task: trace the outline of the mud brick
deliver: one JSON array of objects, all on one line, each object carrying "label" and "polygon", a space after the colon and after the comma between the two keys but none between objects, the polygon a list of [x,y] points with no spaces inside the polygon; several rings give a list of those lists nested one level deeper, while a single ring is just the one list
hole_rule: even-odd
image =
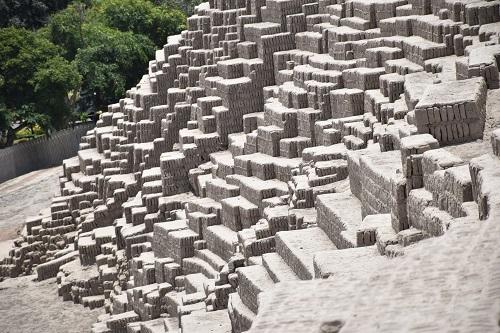
[{"label": "mud brick", "polygon": [[222,179],[214,179],[207,181],[206,186],[207,196],[217,201],[227,198],[232,197],[239,195],[239,188],[236,186],[228,184]]},{"label": "mud brick", "polygon": [[343,71],[343,82],[345,88],[354,89],[366,90],[371,89],[379,89],[379,77],[385,73],[385,68],[381,67],[373,68],[366,68],[362,67],[360,68],[352,69],[348,69]]},{"label": "mud brick", "polygon": [[212,114],[212,108],[218,106],[222,105],[222,99],[218,97],[214,96],[209,96],[207,97],[202,97],[197,99],[197,104],[198,108],[197,113],[197,119],[199,119],[204,116],[207,116]]},{"label": "mud brick", "polygon": [[110,317],[106,320],[106,324],[107,328],[111,330],[113,332],[126,332],[128,323],[135,322],[140,320],[140,316],[136,313],[133,311],[129,311],[123,313],[114,315]]},{"label": "mud brick", "polygon": [[316,136],[316,131],[315,126],[316,122],[320,119],[321,115],[321,111],[308,108],[306,109],[302,109],[297,111],[297,134],[298,136],[310,138],[313,143],[315,143],[317,139]]},{"label": "mud brick", "polygon": [[242,42],[237,44],[238,54],[239,57],[246,59],[252,59],[257,57],[257,47],[256,43],[252,42]]},{"label": "mud brick", "polygon": [[326,146],[320,146],[312,147],[304,149],[302,153],[302,157],[304,161],[322,161],[336,159],[346,159],[346,150],[347,150],[343,144],[335,144],[335,145],[324,147]]},{"label": "mud brick", "polygon": [[248,134],[257,129],[258,119],[260,115],[259,113],[251,113],[253,114],[248,114],[243,116],[243,125],[244,131],[247,135]]},{"label": "mud brick", "polygon": [[286,18],[286,24],[287,28],[286,30],[292,33],[297,33],[301,32],[306,31],[307,27],[306,21],[306,17],[304,13],[298,13],[300,14],[287,15]]},{"label": "mud brick", "polygon": [[461,159],[443,149],[437,149],[428,151],[423,154],[422,167],[424,175],[424,185],[427,190],[433,194],[433,205],[439,207],[445,207],[442,209],[447,209],[447,193],[445,190],[445,170],[457,166],[463,165],[465,162]]},{"label": "mud brick", "polygon": [[467,165],[457,166],[446,169],[444,176],[444,192],[439,201],[439,208],[448,212],[452,217],[461,217],[466,215],[462,208],[463,203],[466,202],[473,201],[471,176]]},{"label": "mud brick", "polygon": [[45,263],[38,265],[36,269],[37,273],[37,277],[39,281],[41,281],[49,278],[56,277],[60,267],[65,264],[71,261],[76,259],[78,256],[78,251],[74,251],[55,259]]},{"label": "mud brick", "polygon": [[275,177],[275,172],[273,160],[268,158],[266,155],[255,154],[257,155],[253,155],[250,161],[252,175],[258,178],[263,180],[274,179]]},{"label": "mud brick", "polygon": [[100,248],[97,246],[96,241],[89,236],[85,237],[79,237],[78,242],[78,250],[80,257],[80,261],[82,265],[91,265],[95,263],[95,258],[100,252]]},{"label": "mud brick", "polygon": [[232,59],[230,60],[220,61],[217,63],[217,67],[219,75],[225,79],[230,79],[237,78],[243,76],[243,62],[239,59]]},{"label": "mud brick", "polygon": [[189,185],[186,167],[190,167],[186,163],[186,158],[182,153],[178,152],[163,153],[160,158],[160,167],[162,171],[162,175],[163,193],[165,196],[186,191]]},{"label": "mud brick", "polygon": [[199,239],[199,235],[193,231],[188,229],[183,230],[168,232],[167,237],[167,247],[170,255],[174,260],[175,262],[180,264],[183,258],[190,257],[194,255],[194,242]]},{"label": "mud brick", "polygon": [[332,115],[333,118],[340,118],[354,116],[363,114],[364,105],[364,91],[357,89],[340,89],[336,90],[332,90],[330,93],[330,96]]},{"label": "mud brick", "polygon": [[[413,306],[397,305],[400,311],[428,309],[418,326],[438,332],[460,316],[460,327],[483,327],[480,331],[493,331],[496,325],[488,311],[475,311],[473,317],[435,309],[444,307],[415,299],[415,281],[435,293],[472,304],[469,298],[449,291],[450,282],[442,278],[465,272],[460,257],[467,246],[476,255],[461,291],[475,290],[484,274],[493,277],[497,210],[500,131],[488,131],[493,154],[476,157],[489,142],[481,144],[486,126],[486,98],[500,85],[499,62],[499,1],[431,0],[249,0],[211,0],[195,8],[184,30],[155,52],[144,76],[118,103],[109,104],[95,125],[79,141],[78,156],[64,161],[60,196],[52,200],[49,214],[27,221],[27,235],[15,241],[8,257],[0,261],[0,276],[30,274],[35,267],[40,280],[56,276],[61,297],[91,307],[104,306],[107,313],[91,328],[95,332],[212,331],[280,331],[301,332],[347,325],[354,331],[369,331],[374,328],[365,311],[357,311],[357,320],[344,310],[360,304],[360,289],[380,311],[395,292]],[[416,325],[372,312],[382,330],[411,330]],[[317,318],[321,305],[336,313],[342,308],[343,318]],[[491,304],[493,283],[482,283],[487,286],[480,303]],[[405,259],[388,261],[375,253],[390,257],[405,255]],[[468,147],[438,148],[473,141]],[[87,264],[82,276],[71,270]],[[424,238],[444,235],[435,241],[418,242]],[[373,286],[359,289],[368,279]],[[483,223],[475,223],[477,211]],[[334,275],[334,279],[310,279]]]},{"label": "mud brick", "polygon": [[332,125],[332,121],[327,120],[323,121],[315,121],[313,131],[315,139],[314,141],[317,145],[321,145],[324,141],[324,131],[328,129],[332,129],[333,123]]},{"label": "mud brick", "polygon": [[234,231],[238,231],[242,229],[241,222],[240,211],[239,207],[240,197],[231,197],[233,198],[228,198],[221,201],[222,207],[222,222],[225,226]]},{"label": "mud brick", "polygon": [[280,140],[280,156],[288,158],[292,158],[301,157],[304,149],[312,146],[311,139],[303,137],[296,137],[294,138],[289,138]]},{"label": "mud brick", "polygon": [[285,107],[278,103],[266,103],[264,109],[264,122],[267,124],[276,126],[283,129],[283,137],[293,137],[297,136],[297,111],[294,109]]},{"label": "mud brick", "polygon": [[408,198],[408,222],[410,226],[419,229],[423,229],[424,221],[425,218],[422,213],[426,208],[432,205],[433,199],[432,193],[431,193],[424,189],[420,188],[410,191]]},{"label": "mud brick", "polygon": [[245,40],[252,42],[258,43],[262,36],[267,35],[275,34],[281,32],[281,25],[279,24],[267,22],[261,22],[263,23],[245,24],[244,29]]},{"label": "mud brick", "polygon": [[262,126],[257,129],[258,143],[258,151],[267,155],[274,156],[279,156],[279,142],[283,137],[284,130],[276,126]]},{"label": "mud brick", "polygon": [[411,61],[419,65],[423,66],[426,60],[446,56],[447,54],[447,48],[445,44],[435,42],[427,40],[422,37],[418,36],[412,36],[404,39],[402,44],[402,48],[406,58]]},{"label": "mud brick", "polygon": [[[407,176],[411,176],[414,170],[411,169],[411,165],[407,163],[409,163],[408,158],[413,155],[420,155],[431,149],[435,149],[439,148],[439,144],[435,138],[430,135],[422,134],[423,135],[418,135],[406,137],[401,140],[401,155],[403,166],[403,174]],[[423,171],[421,174],[423,175]]]},{"label": "mud brick", "polygon": [[496,156],[500,157],[500,130],[496,130],[491,133],[491,143],[493,152]]},{"label": "mud brick", "polygon": [[444,144],[464,142],[482,138],[483,134],[485,119],[486,85],[482,78],[474,78],[472,79],[464,80],[447,83],[436,84],[428,88],[418,103],[415,107],[415,115],[416,123],[419,133],[431,133],[439,142]]},{"label": "mud brick", "polygon": [[409,110],[413,110],[420,100],[428,87],[432,85],[434,81],[434,76],[430,73],[422,72],[421,71],[411,74],[405,75],[405,85],[404,83],[405,91],[405,101],[408,106]]},{"label": "mud brick", "polygon": [[467,4],[463,13],[460,17],[463,15],[464,20],[471,26],[476,25],[486,25],[491,23],[500,21],[499,4],[494,2],[482,2],[476,3]]},{"label": "mud brick", "polygon": [[287,83],[287,86],[292,92],[294,88],[297,93],[301,90],[296,88],[304,88],[304,84],[306,81],[313,80],[313,75],[316,73],[321,72],[321,69],[313,67],[304,63],[303,65],[297,65],[293,67],[293,80],[296,87],[290,84],[292,83]]},{"label": "mud brick", "polygon": [[371,48],[366,50],[367,65],[372,68],[381,67],[385,66],[385,62],[389,60],[393,60],[403,58],[403,51],[396,47],[389,47],[381,46],[383,47]]},{"label": "mud brick", "polygon": [[392,103],[398,99],[399,99],[401,94],[404,93],[404,80],[405,82],[404,76],[400,75],[396,73],[390,74],[384,74],[379,77],[380,83],[380,90],[384,96],[389,97],[389,102]]},{"label": "mud brick", "polygon": [[131,212],[132,218],[132,224],[135,225],[136,225],[144,223],[144,217],[146,216],[147,212],[147,211],[146,207],[133,207]]},{"label": "mud brick", "polygon": [[307,31],[305,32],[300,32],[295,35],[295,39],[297,48],[301,50],[304,50],[316,53],[323,53],[322,34],[315,32]]},{"label": "mud brick", "polygon": [[390,102],[389,98],[385,97],[381,91],[375,89],[373,90],[369,90],[365,91],[364,98],[364,108],[366,113],[370,113],[374,115],[376,119],[382,121],[382,108]]},{"label": "mud brick", "polygon": [[215,225],[207,228],[205,236],[207,243],[207,248],[222,258],[223,260],[228,261],[232,257],[236,250],[238,243],[236,232],[235,232],[223,225]]},{"label": "mud brick", "polygon": [[370,246],[376,243],[377,235],[377,230],[381,229],[382,230],[386,228],[392,228],[391,223],[391,214],[378,214],[374,215],[369,215],[364,218],[360,226],[357,230],[356,236],[357,238],[357,247]]},{"label": "mud brick", "polygon": [[285,107],[290,108],[300,109],[308,107],[307,91],[300,87],[295,86],[293,82],[286,82],[279,87],[279,100]]},{"label": "mud brick", "polygon": [[32,230],[35,227],[40,226],[42,221],[42,217],[29,217],[31,218],[27,218],[25,224],[26,222],[27,234],[29,235],[33,235]]},{"label": "mud brick", "polygon": [[157,257],[164,258],[170,256],[170,249],[167,245],[167,238],[169,233],[174,231],[188,229],[187,220],[178,220],[176,221],[157,223],[153,226],[154,230],[152,247],[153,251]]},{"label": "mud brick", "polygon": [[318,224],[325,232],[335,245],[339,249],[354,247],[356,246],[356,233],[358,228],[362,221],[361,212],[361,204],[359,200],[350,193],[336,193],[332,194],[319,195],[316,202],[318,209]]}]

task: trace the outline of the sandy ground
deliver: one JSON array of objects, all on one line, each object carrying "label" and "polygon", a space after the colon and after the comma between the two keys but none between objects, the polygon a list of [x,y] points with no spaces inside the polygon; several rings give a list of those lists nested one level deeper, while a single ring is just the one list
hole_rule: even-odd
[{"label": "sandy ground", "polygon": [[[89,310],[89,309],[71,302],[64,302],[57,296],[57,286],[55,278],[39,282],[36,281],[36,274],[7,280],[0,282],[0,333],[31,333],[36,332],[59,333],[71,333],[90,332],[91,325],[97,320],[97,316],[104,313],[102,309]],[[52,197],[59,192],[58,178],[62,171],[61,166],[47,169],[35,171],[0,184],[0,258],[8,256],[8,252],[12,246],[12,241],[23,228],[26,217],[38,215],[41,210],[46,210],[50,205]]]},{"label": "sandy ground", "polygon": [[37,275],[32,275],[11,279],[7,279],[0,283],[0,332],[5,333],[33,333],[37,332],[56,333],[77,333],[90,332],[91,325],[97,320],[98,315],[103,314],[103,309],[98,309],[90,310],[70,301],[64,302],[57,296],[57,286],[55,278],[39,282],[35,281]]},{"label": "sandy ground", "polygon": [[[4,241],[16,238],[17,234],[22,228],[27,217],[39,214],[40,210],[49,208],[52,197],[59,191],[58,178],[62,171],[61,166],[47,169],[35,171],[0,184],[0,248],[4,247],[5,243]],[[2,253],[0,249],[0,258]]]},{"label": "sandy ground", "polygon": [[0,241],[0,260],[2,260],[4,258],[9,256],[9,252],[10,250],[13,246],[13,241],[11,240],[6,240],[4,241]]}]

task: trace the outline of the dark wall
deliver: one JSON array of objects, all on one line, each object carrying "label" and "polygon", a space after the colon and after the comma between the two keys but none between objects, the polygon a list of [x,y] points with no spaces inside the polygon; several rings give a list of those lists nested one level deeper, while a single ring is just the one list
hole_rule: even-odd
[{"label": "dark wall", "polygon": [[0,183],[32,171],[60,165],[63,160],[75,156],[78,150],[80,139],[89,130],[94,128],[95,124],[91,122],[77,125],[73,128],[66,129],[55,133],[49,138],[41,138],[28,142],[19,144],[0,150]]}]

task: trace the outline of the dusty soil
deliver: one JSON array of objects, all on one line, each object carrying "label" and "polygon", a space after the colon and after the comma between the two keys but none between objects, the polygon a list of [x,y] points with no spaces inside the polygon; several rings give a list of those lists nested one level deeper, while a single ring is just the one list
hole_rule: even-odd
[{"label": "dusty soil", "polygon": [[49,207],[52,198],[59,190],[58,178],[62,171],[61,166],[47,169],[35,171],[0,184],[0,249],[4,241],[16,238],[19,231],[23,228],[26,217],[38,215],[41,210]]},{"label": "dusty soil", "polygon": [[9,252],[10,250],[13,246],[13,241],[11,240],[3,240],[5,241],[0,241],[0,260],[2,260],[4,258],[9,256]]},{"label": "dusty soil", "polygon": [[0,332],[5,333],[32,333],[36,332],[59,333],[75,333],[90,332],[91,325],[97,320],[98,315],[103,314],[103,309],[98,309],[90,310],[70,301],[64,302],[57,296],[57,286],[55,278],[39,282],[35,281],[37,275],[32,275],[11,279],[7,279],[0,283]]},{"label": "dusty soil", "polygon": [[[102,309],[90,310],[72,302],[64,302],[57,296],[57,286],[55,278],[40,282],[36,281],[36,275],[7,279],[0,283],[0,333],[31,333],[36,332],[59,333],[73,333],[90,332],[91,325],[97,320],[98,315],[103,313]],[[0,184],[0,258],[8,256],[8,252],[12,245],[12,241],[23,228],[25,219],[30,216],[38,215],[41,210],[46,210],[50,205],[52,197],[59,192],[58,178],[62,171],[61,166],[47,169],[35,171]]]}]

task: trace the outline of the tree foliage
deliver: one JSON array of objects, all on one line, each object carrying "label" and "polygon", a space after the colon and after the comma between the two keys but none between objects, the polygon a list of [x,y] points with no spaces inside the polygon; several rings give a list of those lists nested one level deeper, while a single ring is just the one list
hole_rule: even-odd
[{"label": "tree foliage", "polygon": [[49,41],[32,32],[22,28],[9,27],[9,28],[0,29],[0,59],[4,59],[0,64],[0,73],[4,80],[1,92],[5,99],[6,106],[10,108],[17,108],[26,103],[26,100],[32,100],[34,96],[34,88],[33,73],[44,63],[49,59],[59,55],[60,49]]},{"label": "tree foliage", "polygon": [[34,90],[36,98],[36,104],[35,111],[39,113],[43,112],[50,120],[50,125],[55,128],[62,128],[74,116],[70,107],[69,99],[68,95],[79,89],[81,84],[81,77],[75,64],[69,62],[59,55],[50,59],[40,66],[40,68],[35,72],[33,80],[34,84]]},{"label": "tree foliage", "polygon": [[126,88],[135,85],[147,66],[148,60],[154,56],[154,46],[161,47],[166,44],[168,36],[179,33],[184,28],[185,16],[182,11],[164,6],[157,6],[147,0],[102,0],[92,2],[91,6],[80,3],[72,4],[52,17],[47,27],[46,32],[51,41],[63,48],[67,59],[74,59],[83,78],[82,95],[92,102],[95,107],[100,108],[122,96]]},{"label": "tree foliage", "polygon": [[102,107],[114,101],[125,93],[126,88],[135,85],[143,72],[154,51],[154,47],[151,41],[146,37],[142,35],[137,35],[130,32],[124,32],[113,29],[101,24],[89,24],[83,26],[86,47],[79,50],[75,59],[77,65],[80,72],[84,78],[84,89],[89,90],[94,92],[96,97],[95,101],[98,107]]},{"label": "tree foliage", "polygon": [[68,108],[66,103],[67,95],[71,90],[79,89],[81,78],[75,66],[60,56],[61,49],[38,34],[22,28],[9,27],[0,30],[0,58],[5,60],[0,63],[0,76],[2,80],[0,87],[0,131],[2,131],[2,137],[0,145],[8,145],[12,143],[15,130],[35,122],[42,126],[47,131],[53,128],[59,128],[63,126],[68,117]]},{"label": "tree foliage", "polygon": [[138,34],[142,34],[150,38],[156,46],[160,47],[167,43],[167,37],[171,35],[177,34],[185,28],[186,15],[178,9],[161,6],[156,6],[152,3],[146,0],[107,0],[100,3],[98,10],[102,13],[106,24],[122,31],[130,31]]},{"label": "tree foliage", "polygon": [[89,110],[100,109],[115,101],[125,93],[126,88],[134,86],[141,77],[154,53],[155,47],[160,48],[166,43],[169,36],[178,33],[185,28],[185,14],[176,5],[168,4],[164,1],[135,0],[0,0],[0,20],[0,97],[0,147],[13,144],[16,131],[26,128],[41,127],[45,132],[63,127]]},{"label": "tree foliage", "polygon": [[55,44],[60,46],[64,50],[64,54],[67,59],[74,59],[79,48],[84,47],[84,40],[82,27],[85,21],[86,13],[86,4],[78,2],[68,6],[66,9],[59,12],[52,16],[46,28],[47,37]]}]

